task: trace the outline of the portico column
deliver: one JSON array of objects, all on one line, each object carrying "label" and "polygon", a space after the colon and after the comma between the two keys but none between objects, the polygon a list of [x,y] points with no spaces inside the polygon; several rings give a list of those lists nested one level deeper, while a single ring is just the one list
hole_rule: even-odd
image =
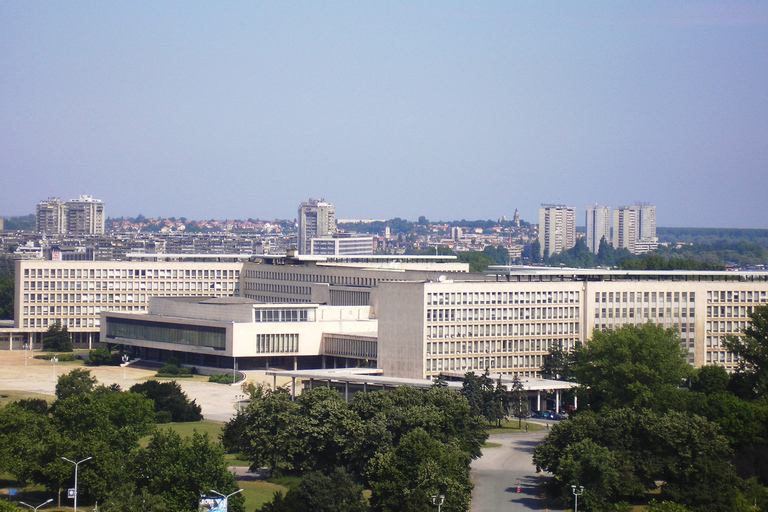
[{"label": "portico column", "polygon": [[560,397],[561,393],[560,390],[556,390],[555,412],[559,414],[560,410]]},{"label": "portico column", "polygon": [[537,391],[536,399],[536,403],[537,411],[541,411],[541,391]]}]

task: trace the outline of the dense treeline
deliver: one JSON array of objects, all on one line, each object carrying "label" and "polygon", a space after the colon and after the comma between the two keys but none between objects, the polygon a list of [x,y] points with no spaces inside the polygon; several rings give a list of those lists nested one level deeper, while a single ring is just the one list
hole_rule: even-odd
[{"label": "dense treeline", "polygon": [[0,256],[0,319],[14,319],[14,281],[15,277],[14,263],[12,257]]},{"label": "dense treeline", "polygon": [[[461,512],[468,510],[472,486],[469,477],[470,460],[480,455],[480,445],[487,437],[483,417],[474,415],[467,400],[458,392],[437,385],[425,393],[406,386],[394,390],[355,394],[352,402],[346,403],[338,392],[324,387],[306,391],[293,402],[284,390],[271,391],[259,387],[251,388],[251,403],[225,426],[222,437],[225,447],[250,461],[253,468],[267,467],[274,473],[306,474],[318,471],[326,475],[341,470],[356,484],[371,488],[370,504],[373,510],[423,510],[430,506],[430,495],[443,493],[446,497],[443,510]],[[280,507],[273,503],[261,510],[305,510],[289,507],[283,503],[289,496],[275,498]]]},{"label": "dense treeline", "polygon": [[571,484],[585,487],[583,499],[589,510],[616,510],[619,502],[645,503],[649,492],[694,512],[738,512],[768,508],[768,337],[768,309],[767,305],[758,307],[750,316],[751,321],[743,336],[727,338],[727,349],[739,355],[743,366],[731,376],[720,366],[707,366],[697,370],[687,364],[687,349],[681,349],[676,331],[649,324],[639,327],[627,326],[611,331],[596,331],[591,339],[570,354],[554,349],[545,360],[546,375],[577,380],[580,409],[573,419],[555,426],[542,444],[535,449],[534,461],[537,467],[554,473],[551,491],[565,499],[571,499]]},{"label": "dense treeline", "polygon": [[28,231],[34,231],[36,227],[36,219],[34,214],[30,214],[25,216],[17,216],[4,218],[4,230],[11,231],[17,231],[21,230]]},{"label": "dense treeline", "polygon": [[657,227],[657,235],[661,243],[674,243],[712,244],[720,242],[731,243],[752,242],[768,249],[768,229],[712,228],[685,228]]},{"label": "dense treeline", "polygon": [[[88,370],[77,369],[59,377],[56,387],[56,400],[50,405],[43,399],[18,400],[0,409],[0,472],[10,473],[21,486],[31,482],[44,486],[48,491],[57,495],[60,507],[62,489],[72,486],[73,466],[61,457],[76,461],[93,457],[79,466],[78,489],[81,503],[99,502],[99,509],[114,512],[134,512],[138,510],[176,512],[196,511],[200,491],[213,488],[228,493],[237,489],[235,478],[228,470],[222,445],[203,434],[184,439],[173,431],[157,429],[155,403],[142,392],[122,391],[119,386],[99,386]],[[231,499],[230,509],[239,512],[244,511],[242,497],[236,496]],[[151,434],[148,446],[139,446],[139,439]]]}]

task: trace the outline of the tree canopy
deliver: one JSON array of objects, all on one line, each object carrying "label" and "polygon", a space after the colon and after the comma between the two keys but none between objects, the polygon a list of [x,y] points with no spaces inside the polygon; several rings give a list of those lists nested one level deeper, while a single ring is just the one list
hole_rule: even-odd
[{"label": "tree canopy", "polygon": [[616,408],[627,406],[638,408],[658,408],[667,403],[668,394],[673,394],[682,381],[691,371],[686,352],[682,349],[676,331],[648,323],[641,326],[626,325],[614,330],[594,331],[592,338],[576,350],[573,373],[580,386],[578,392],[584,406],[597,410],[606,407]]}]

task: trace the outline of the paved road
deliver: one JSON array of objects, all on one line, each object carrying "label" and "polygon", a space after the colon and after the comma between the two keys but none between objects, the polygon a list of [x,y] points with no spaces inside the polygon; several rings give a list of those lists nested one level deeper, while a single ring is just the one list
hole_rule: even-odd
[{"label": "paved road", "polygon": [[[542,510],[548,510],[539,496],[539,482],[544,476],[535,472],[535,467],[532,463],[533,448],[541,442],[546,435],[546,431],[536,431],[525,434],[494,434],[489,437],[488,442],[501,443],[500,447],[483,449],[483,456],[473,462],[471,472],[475,486],[471,506],[471,512],[496,512]],[[521,492],[517,492],[519,483]]]}]

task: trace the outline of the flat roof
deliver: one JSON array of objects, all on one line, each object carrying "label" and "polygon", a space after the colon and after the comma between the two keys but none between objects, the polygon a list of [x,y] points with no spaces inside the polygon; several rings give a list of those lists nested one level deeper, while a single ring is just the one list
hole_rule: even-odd
[{"label": "flat roof", "polygon": [[[265,374],[281,377],[360,384],[368,384],[395,387],[405,385],[421,389],[431,388],[434,384],[433,379],[419,379],[383,376],[383,370],[376,368],[345,368],[339,369],[280,370],[268,370]],[[543,391],[564,390],[576,387],[578,383],[524,377],[520,379],[525,391]],[[457,380],[447,382],[449,388],[462,389],[462,382]],[[500,377],[503,384],[510,386],[515,377],[505,375]],[[463,378],[464,374],[448,372],[443,374],[447,377],[456,378]],[[490,376],[495,382],[499,378],[499,374],[491,374]]]},{"label": "flat roof", "polygon": [[485,271],[485,275],[496,276],[564,276],[581,277],[590,276],[623,277],[645,277],[654,276],[675,277],[692,276],[725,277],[732,278],[741,276],[750,277],[768,278],[768,271],[717,271],[695,270],[631,270],[588,268],[589,269],[564,267],[548,267],[513,265],[492,265]]}]

